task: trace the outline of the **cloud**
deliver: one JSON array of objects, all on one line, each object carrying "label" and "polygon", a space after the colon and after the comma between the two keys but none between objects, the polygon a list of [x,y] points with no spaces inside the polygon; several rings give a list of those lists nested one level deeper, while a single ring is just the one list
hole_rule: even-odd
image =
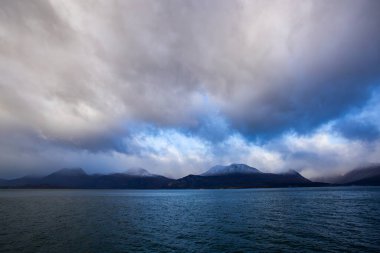
[{"label": "cloud", "polygon": [[341,134],[345,137],[349,139],[354,139],[366,141],[375,141],[379,139],[380,133],[380,117],[378,113],[380,109],[380,91],[378,87],[377,89],[373,90],[370,98],[363,107],[355,107],[344,116],[333,121],[332,122],[332,128]]},{"label": "cloud", "polygon": [[[0,16],[0,131],[5,140],[1,142],[0,150],[4,152],[0,171],[25,171],[27,167],[46,168],[61,164],[81,164],[85,167],[99,168],[92,159],[115,169],[140,163],[171,175],[183,175],[186,171],[193,172],[218,162],[245,161],[269,170],[293,165],[286,157],[305,162],[293,166],[306,167],[320,159],[328,166],[338,166],[338,162],[330,162],[329,155],[312,145],[307,146],[312,150],[281,151],[277,149],[288,144],[272,144],[286,141],[289,133],[299,136],[310,136],[329,122],[334,125],[330,131],[342,136],[349,146],[359,142],[365,151],[368,139],[375,145],[380,127],[373,116],[364,124],[359,118],[351,119],[346,115],[356,108],[364,108],[380,81],[380,43],[378,11],[380,7],[379,1],[256,1],[116,1],[3,1]],[[19,162],[14,154],[19,150],[27,157]],[[49,157],[41,155],[48,149]],[[191,147],[195,150],[192,154],[187,147]],[[328,141],[336,140],[329,135]]]}]

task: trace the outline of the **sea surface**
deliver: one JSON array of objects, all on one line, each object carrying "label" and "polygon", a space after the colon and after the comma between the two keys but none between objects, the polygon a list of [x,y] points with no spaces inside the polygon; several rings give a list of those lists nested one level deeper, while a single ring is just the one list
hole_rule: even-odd
[{"label": "sea surface", "polygon": [[274,252],[380,252],[380,187],[335,187],[329,188],[246,189],[242,190],[0,190],[0,253],[45,252],[51,253],[58,252],[78,253],[103,252]]}]

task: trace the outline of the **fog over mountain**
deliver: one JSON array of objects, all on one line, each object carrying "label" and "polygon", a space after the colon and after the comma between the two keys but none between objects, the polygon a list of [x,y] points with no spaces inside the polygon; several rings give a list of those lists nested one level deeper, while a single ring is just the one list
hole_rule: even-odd
[{"label": "fog over mountain", "polygon": [[233,164],[226,166],[217,165],[211,168],[206,172],[200,175],[188,175],[182,178],[176,179],[172,179],[159,175],[154,175],[144,169],[133,169],[123,173],[95,174],[87,174],[82,168],[65,168],[52,173],[46,176],[34,177],[27,176],[10,180],[0,180],[0,188],[10,189],[17,188],[40,188],[44,189],[48,188],[91,189],[208,189],[243,188],[264,188],[287,187],[318,187],[329,186],[329,184],[310,181],[295,171],[284,173],[264,173],[256,169],[244,164]]},{"label": "fog over mountain", "polygon": [[90,173],[123,173],[129,168],[147,168],[151,173],[177,178],[192,174],[200,174],[216,164],[230,164],[236,162],[253,165],[263,172],[282,172],[293,169],[307,178],[342,175],[354,168],[379,162],[380,152],[380,0],[345,1],[289,0],[247,1],[243,0],[175,1],[151,0],[108,1],[42,0],[3,0],[0,5],[0,179],[52,173],[63,167],[83,167]]},{"label": "fog over mountain", "polygon": [[239,173],[240,174],[252,174],[261,173],[260,171],[254,168],[244,164],[232,164],[227,166],[219,165],[214,166],[205,172],[200,175],[203,176],[216,176]]}]

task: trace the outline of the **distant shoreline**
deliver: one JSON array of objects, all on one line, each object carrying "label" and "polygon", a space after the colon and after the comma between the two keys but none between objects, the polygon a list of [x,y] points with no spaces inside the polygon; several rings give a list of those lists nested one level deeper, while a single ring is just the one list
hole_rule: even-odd
[{"label": "distant shoreline", "polygon": [[75,188],[53,187],[0,187],[0,190],[147,190],[151,191],[160,190],[170,190],[168,191],[177,190],[238,190],[259,189],[293,189],[298,188],[296,189],[309,188],[327,188],[332,187],[330,188],[343,187],[348,188],[353,187],[351,188],[362,187],[380,187],[380,186],[376,185],[346,185],[328,184],[330,185],[312,186],[302,186],[280,187],[261,187],[239,188]]}]

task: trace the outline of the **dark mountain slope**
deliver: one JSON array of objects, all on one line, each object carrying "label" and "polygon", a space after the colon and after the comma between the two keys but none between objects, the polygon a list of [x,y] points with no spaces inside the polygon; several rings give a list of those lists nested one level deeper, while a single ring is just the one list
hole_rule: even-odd
[{"label": "dark mountain slope", "polygon": [[372,176],[362,179],[348,183],[348,185],[352,185],[369,186],[380,186],[380,175],[375,175],[377,176]]},{"label": "dark mountain slope", "polygon": [[165,177],[151,174],[141,175],[131,175],[124,173],[117,173],[106,175],[99,174],[93,175],[89,175],[82,169],[75,169],[62,169],[47,176],[38,178],[34,177],[27,177],[11,180],[5,180],[4,182],[0,182],[0,186],[8,188],[67,188],[90,189],[103,189],[107,188],[124,189],[148,189],[167,188],[169,182],[174,180]]},{"label": "dark mountain slope", "polygon": [[380,165],[373,165],[371,166],[355,169],[347,173],[343,176],[339,178],[337,178],[336,183],[343,184],[348,184],[352,182],[358,182],[367,178],[375,177],[380,175]]},{"label": "dark mountain slope", "polygon": [[248,174],[236,173],[227,174],[214,176],[208,176],[190,175],[170,183],[170,188],[241,188],[251,188],[274,187],[295,187],[318,186],[326,185],[327,184],[315,183],[303,177],[298,173],[275,174],[269,173],[258,173]]}]

